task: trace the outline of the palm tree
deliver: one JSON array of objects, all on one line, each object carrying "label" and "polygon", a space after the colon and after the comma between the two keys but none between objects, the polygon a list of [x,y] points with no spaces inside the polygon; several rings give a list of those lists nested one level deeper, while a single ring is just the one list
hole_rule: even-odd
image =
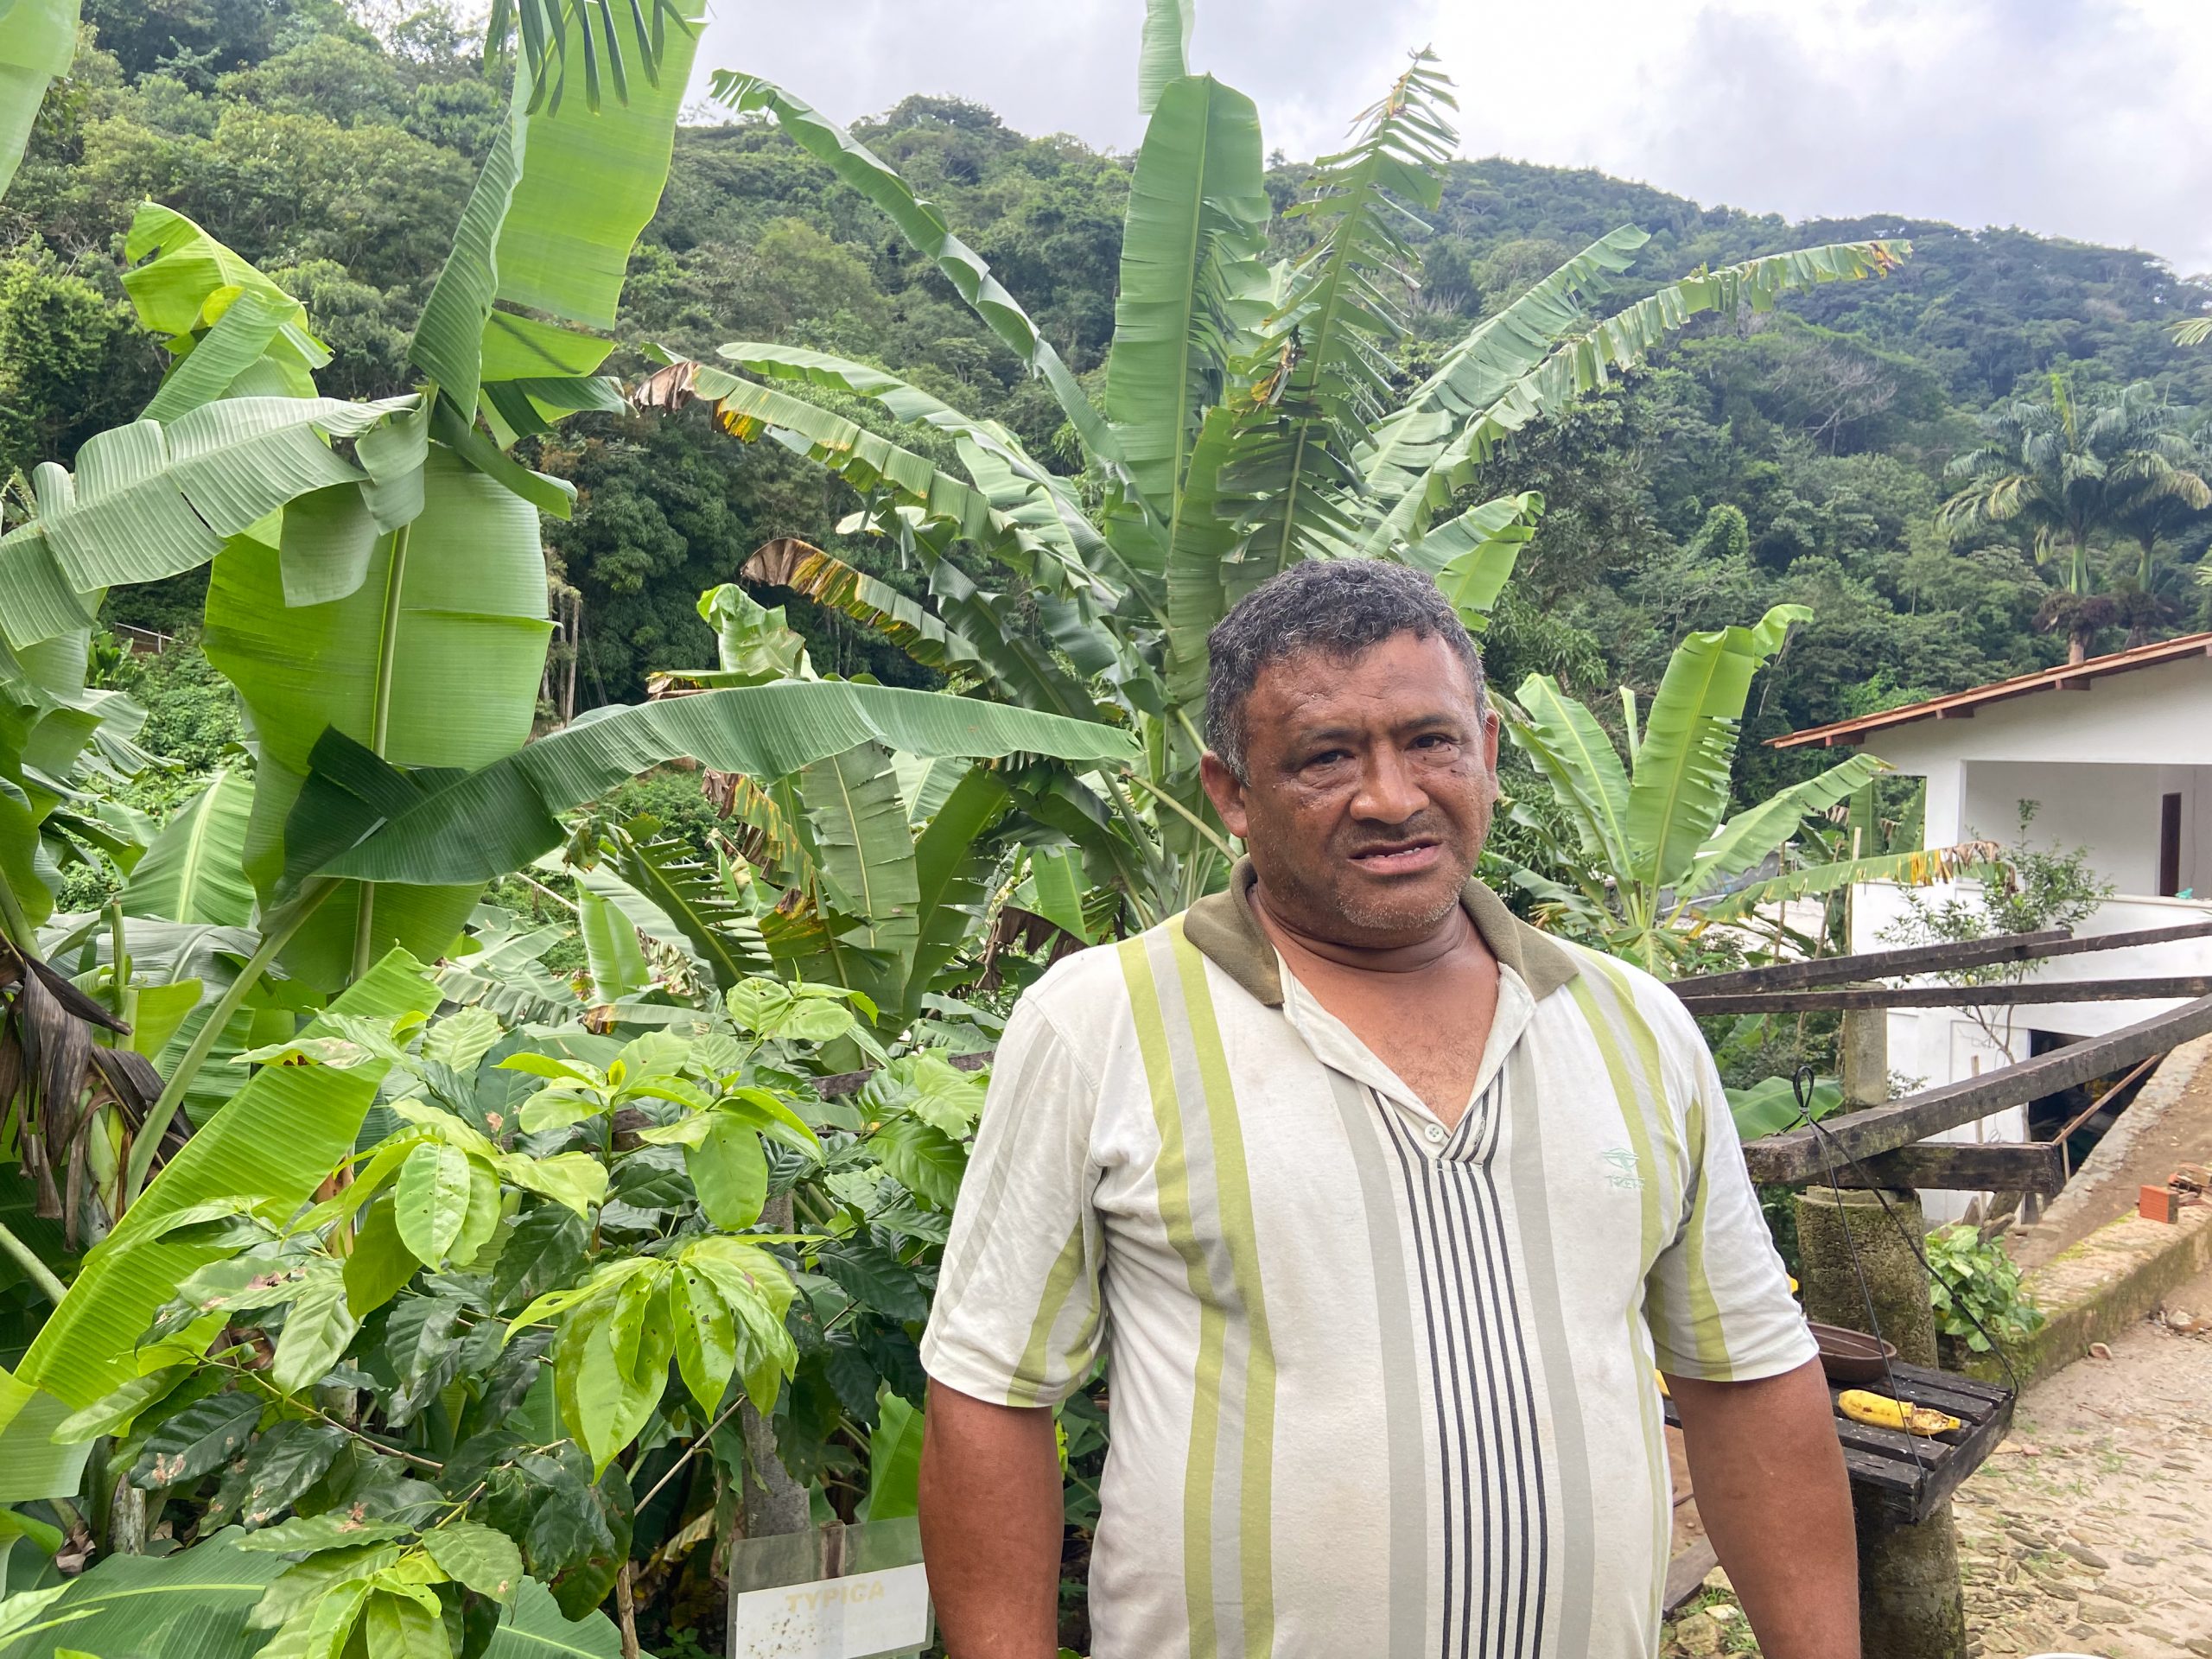
[{"label": "palm tree", "polygon": [[2212,505],[2212,488],[2204,475],[2212,467],[2202,446],[2202,431],[2184,431],[2178,411],[2146,383],[2137,383],[2100,412],[2092,440],[2116,452],[2110,470],[2115,530],[2136,541],[2140,553],[2133,580],[2133,605],[2129,645],[2143,644],[2163,602],[2158,594],[2158,548]]},{"label": "palm tree", "polygon": [[1953,530],[2007,524],[2026,529],[2037,564],[2060,568],[2059,590],[2044,607],[2046,626],[2067,629],[2071,662],[2085,658],[2099,627],[2120,619],[2121,607],[2098,594],[2093,544],[2101,537],[2126,533],[2143,548],[2138,586],[2142,594],[2151,593],[2156,540],[2177,513],[2212,505],[2212,491],[2195,467],[2195,450],[2172,429],[2166,410],[2148,385],[2133,385],[2111,399],[2076,400],[2063,374],[2051,374],[2048,403],[2018,398],[1983,418],[1985,442],[1948,463],[1946,474],[1965,481],[1939,511],[1939,521]]},{"label": "palm tree", "polygon": [[[1131,780],[1058,775],[1039,781],[1021,806],[1081,847],[1094,881],[1119,888],[1141,922],[1176,911],[1222,878],[1225,846],[1197,781],[1207,632],[1239,596],[1289,564],[1313,557],[1389,557],[1429,570],[1478,627],[1533,531],[1541,498],[1462,499],[1478,465],[1514,433],[1605,382],[1696,314],[1766,308],[1783,289],[1886,272],[1900,250],[1882,242],[1816,247],[1691,275],[1599,321],[1585,307],[1599,280],[1627,269],[1645,232],[1614,230],[1477,325],[1408,393],[1393,384],[1421,212],[1434,209],[1454,143],[1450,84],[1423,51],[1359,118],[1349,148],[1319,162],[1307,193],[1289,212],[1311,229],[1306,251],[1272,270],[1261,258],[1269,222],[1260,121],[1250,99],[1185,63],[1189,17],[1184,0],[1151,0],[1145,32],[1139,103],[1149,118],[1134,171],[1102,408],[981,259],[880,157],[804,103],[755,76],[720,73],[714,92],[740,112],[770,111],[795,141],[885,212],[1057,398],[1086,457],[1084,492],[1029,454],[1004,426],[974,419],[882,368],[760,340],[722,346],[728,368],[676,362],[642,388],[641,402],[664,407],[693,395],[714,399],[721,423],[741,439],[773,435],[855,484],[867,501],[860,525],[893,537],[929,572],[935,611],[922,611],[825,555],[794,566],[804,590],[931,660],[958,663],[994,697],[1128,726],[1147,757]],[[963,478],[796,393],[805,387],[874,398],[895,421],[933,427],[955,440]],[[956,538],[979,545],[1007,575],[980,582],[944,557]]]}]

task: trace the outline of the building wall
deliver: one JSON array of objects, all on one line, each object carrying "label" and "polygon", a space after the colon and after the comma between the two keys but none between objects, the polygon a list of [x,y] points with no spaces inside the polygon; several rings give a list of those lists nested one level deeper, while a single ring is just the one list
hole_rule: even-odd
[{"label": "building wall", "polygon": [[2212,766],[2212,658],[2190,658],[2094,680],[2082,690],[2044,690],[1978,707],[1969,719],[1924,719],[1870,734],[1866,747],[1906,772],[1926,776],[1929,767],[1947,761],[2006,760],[2046,763]]},{"label": "building wall", "polygon": [[2016,833],[2018,804],[2025,799],[2037,804],[2027,836],[2031,844],[2047,850],[2087,848],[2093,869],[2125,895],[2154,895],[2158,886],[2162,797],[2171,792],[2183,796],[2181,887],[2200,886],[2199,867],[2208,862],[2199,826],[2212,825],[2212,816],[2200,807],[2212,786],[2212,769],[2199,766],[1971,760],[1961,766],[1961,840],[1972,835],[2009,842]]},{"label": "building wall", "polygon": [[[1940,847],[1977,836],[2007,842],[2014,837],[2018,800],[2039,803],[2028,839],[2043,849],[2087,847],[2092,868],[2119,890],[2077,932],[2128,932],[2212,917],[2212,903],[2157,898],[2160,797],[2170,791],[2183,795],[2181,886],[2212,899],[2212,658],[2197,656],[2094,680],[2080,690],[2044,690],[1976,708],[1968,719],[1926,719],[1870,734],[1866,747],[1904,773],[1925,778],[1924,845]],[[2032,1031],[2082,1038],[2109,1033],[2178,1006],[2170,1001],[2025,1005],[1978,1023],[1966,1009],[1894,1010],[1886,1017],[1890,1071],[1904,1090],[1940,1086],[2029,1058]],[[2031,977],[2047,981],[2212,974],[2212,937],[2162,945],[2063,957],[2036,965]],[[1851,949],[1873,951],[1903,942],[1891,936],[1908,908],[1901,889],[1884,882],[1853,889]],[[1936,1138],[1967,1142],[2022,1140],[2027,1133],[2024,1108],[2015,1108]],[[1974,1194],[1929,1192],[1922,1195],[1931,1223],[1958,1217]],[[1962,882],[1924,893],[1932,901],[1978,886]]]}]

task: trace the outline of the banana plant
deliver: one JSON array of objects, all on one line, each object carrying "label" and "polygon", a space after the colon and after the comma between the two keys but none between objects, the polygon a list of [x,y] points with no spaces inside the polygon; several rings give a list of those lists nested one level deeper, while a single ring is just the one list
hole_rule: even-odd
[{"label": "banana plant", "polygon": [[[34,473],[35,513],[0,541],[0,636],[14,655],[75,654],[106,588],[210,565],[207,650],[242,696],[254,730],[257,766],[241,839],[233,799],[188,851],[189,884],[143,887],[127,908],[166,921],[186,921],[220,887],[235,912],[240,874],[250,879],[264,945],[199,1029],[211,1046],[271,967],[327,998],[394,946],[433,958],[456,937],[475,899],[474,886],[321,884],[304,904],[286,903],[287,823],[318,740],[337,730],[397,767],[474,770],[520,748],[530,734],[548,637],[538,512],[567,512],[566,489],[515,461],[511,445],[578,408],[620,405],[600,366],[627,254],[661,194],[700,8],[660,0],[650,86],[607,101],[547,98],[528,60],[518,67],[506,116],[419,324],[410,357],[425,379],[411,396],[355,404],[317,397],[313,376],[330,358],[296,298],[182,215],[148,203],[126,238],[125,292],[174,360],[143,417],[87,442],[72,473],[48,462]],[[21,909],[35,855],[21,823],[0,821],[0,876]],[[562,62],[598,53],[584,13],[541,0],[520,21],[563,22]],[[181,1054],[155,1116],[172,1115],[207,1050]],[[158,1135],[139,1139],[130,1187],[143,1181]],[[210,861],[237,851],[226,879]]]},{"label": "banana plant", "polygon": [[[1427,569],[1478,627],[1542,509],[1533,493],[1463,504],[1475,467],[1503,442],[1626,369],[1696,314],[1768,308],[1783,289],[1886,272],[1903,249],[1875,241],[1813,248],[1693,275],[1600,321],[1585,308],[1600,279],[1627,269],[1645,233],[1628,227],[1601,238],[1460,340],[1409,395],[1396,395],[1393,372],[1420,212],[1434,207],[1455,140],[1449,82],[1422,52],[1360,118],[1350,148],[1324,160],[1289,216],[1306,222],[1308,251],[1270,269],[1261,122],[1249,99],[1186,64],[1190,10],[1182,0],[1151,0],[1144,29],[1139,96],[1148,121],[1134,168],[1102,408],[982,259],[885,161],[800,99],[755,75],[718,72],[713,93],[738,113],[766,112],[841,181],[878,207],[1053,395],[1084,452],[1097,509],[999,423],[975,419],[880,366],[766,340],[723,345],[721,365],[671,360],[633,392],[641,407],[669,409],[697,397],[737,438],[776,437],[853,484],[865,505],[851,526],[887,535],[928,572],[931,607],[918,606],[815,550],[773,561],[791,584],[999,700],[1128,726],[1145,755],[1128,780],[1061,772],[1039,784],[1034,805],[1082,851],[1090,881],[1118,890],[1141,923],[1178,910],[1224,874],[1226,842],[1196,783],[1206,633],[1243,592],[1290,563],[1311,557],[1386,556]],[[816,391],[871,398],[893,423],[933,428],[954,444],[958,474],[812,401]],[[944,556],[956,539],[983,550],[1002,574],[980,582]]]},{"label": "banana plant", "polygon": [[0,5],[0,194],[4,194],[18,166],[50,82],[67,72],[74,54],[81,0],[7,0]]},{"label": "banana plant", "polygon": [[[982,924],[1003,849],[999,831],[1011,803],[1004,753],[973,760],[929,739],[887,733],[784,773],[710,769],[703,786],[729,822],[709,850],[663,834],[652,820],[597,826],[570,842],[566,864],[591,899],[579,914],[588,944],[595,924],[619,913],[644,941],[672,948],[688,959],[693,989],[730,988],[762,973],[839,983],[861,994],[871,1025],[894,1034],[910,1025],[942,973]],[[698,612],[717,632],[719,666],[656,676],[656,695],[673,697],[736,687],[817,683],[800,637],[788,627],[782,609],[766,610],[732,582],[703,593]],[[1045,715],[1033,728],[1050,746],[1033,752],[1071,762],[1135,754],[1126,737],[1090,720]],[[756,556],[794,559],[819,556],[808,543],[785,540]],[[642,959],[632,964],[631,989],[645,992],[654,977]],[[601,950],[610,964],[629,944],[618,935]],[[955,707],[1009,710],[957,698]]]},{"label": "banana plant", "polygon": [[1808,823],[1850,798],[1884,768],[1878,759],[1860,753],[1730,816],[1730,779],[1745,706],[1756,674],[1782,647],[1790,627],[1813,615],[1802,605],[1775,606],[1756,626],[1690,634],[1676,649],[1647,711],[1628,687],[1619,693],[1626,759],[1592,712],[1545,675],[1531,674],[1503,707],[1507,733],[1549,786],[1551,814],[1516,802],[1511,817],[1548,852],[1548,870],[1526,868],[1508,873],[1548,925],[1582,936],[1664,976],[1689,949],[1697,925],[1743,917],[1760,905],[1833,891],[1857,880],[1899,878],[1942,861],[1911,855],[1829,861],[1748,884],[1740,880],[1789,846]]}]

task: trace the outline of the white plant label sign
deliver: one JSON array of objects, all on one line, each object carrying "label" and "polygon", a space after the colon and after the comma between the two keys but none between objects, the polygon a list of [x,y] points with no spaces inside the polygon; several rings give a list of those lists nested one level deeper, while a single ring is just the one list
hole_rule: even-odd
[{"label": "white plant label sign", "polygon": [[919,1650],[929,1640],[929,1605],[925,1567],[916,1564],[849,1576],[740,1592],[732,1609],[731,1659],[872,1659],[877,1656]]}]

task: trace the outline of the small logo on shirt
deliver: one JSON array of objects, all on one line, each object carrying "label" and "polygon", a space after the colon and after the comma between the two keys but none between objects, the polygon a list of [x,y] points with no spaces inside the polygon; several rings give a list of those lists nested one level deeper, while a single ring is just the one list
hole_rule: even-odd
[{"label": "small logo on shirt", "polygon": [[1609,1185],[1618,1189],[1640,1190],[1643,1184],[1636,1156],[1631,1148],[1616,1147],[1601,1154],[1601,1161],[1607,1166],[1606,1179]]}]

